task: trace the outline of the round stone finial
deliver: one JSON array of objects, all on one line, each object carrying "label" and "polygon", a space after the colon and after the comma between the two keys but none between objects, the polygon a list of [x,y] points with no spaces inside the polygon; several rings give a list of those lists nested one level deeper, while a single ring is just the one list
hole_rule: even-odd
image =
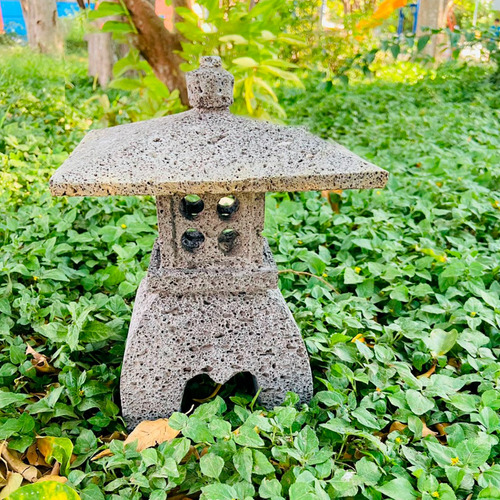
[{"label": "round stone finial", "polygon": [[233,102],[233,93],[234,79],[233,75],[222,68],[222,63],[220,57],[216,56],[207,56],[201,58],[199,68],[186,74],[186,78],[189,101],[192,107],[199,109],[220,109],[228,108]]}]

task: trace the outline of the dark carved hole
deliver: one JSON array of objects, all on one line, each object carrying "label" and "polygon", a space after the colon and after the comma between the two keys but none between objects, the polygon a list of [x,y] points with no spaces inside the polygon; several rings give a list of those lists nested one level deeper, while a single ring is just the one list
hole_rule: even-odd
[{"label": "dark carved hole", "polygon": [[184,232],[181,238],[181,244],[183,248],[187,251],[192,253],[198,251],[202,247],[205,240],[205,236],[199,231],[195,229],[191,228]]},{"label": "dark carved hole", "polygon": [[232,252],[237,246],[239,233],[233,229],[228,228],[222,231],[219,235],[218,239],[218,243],[219,247],[223,253],[228,254]]},{"label": "dark carved hole", "polygon": [[202,199],[197,195],[187,195],[180,201],[180,211],[182,215],[186,218],[190,220],[196,219],[199,214],[203,211],[204,207],[204,203]]},{"label": "dark carved hole", "polygon": [[217,205],[217,212],[221,220],[230,220],[232,216],[236,213],[239,207],[239,201],[234,196],[230,195],[220,199]]},{"label": "dark carved hole", "polygon": [[217,395],[223,398],[228,405],[237,400],[239,404],[246,404],[250,403],[257,393],[258,386],[255,378],[250,372],[240,372],[235,375],[222,386],[216,383],[205,373],[194,377],[187,382],[184,391],[181,409],[182,412],[187,412],[194,406],[196,407],[203,402],[211,401]]}]

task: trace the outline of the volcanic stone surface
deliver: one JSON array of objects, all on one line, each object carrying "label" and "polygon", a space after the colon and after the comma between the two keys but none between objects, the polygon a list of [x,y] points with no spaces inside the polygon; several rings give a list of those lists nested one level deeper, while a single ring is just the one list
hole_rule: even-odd
[{"label": "volcanic stone surface", "polygon": [[161,195],[181,193],[222,193],[342,189],[382,188],[387,180],[387,172],[362,159],[336,143],[319,138],[302,129],[282,126],[233,115],[228,108],[232,101],[233,76],[221,69],[218,57],[203,58],[200,69],[188,74],[187,81],[190,100],[195,109],[179,114],[90,132],[51,179],[50,185],[53,195],[85,196],[132,195]]},{"label": "volcanic stone surface", "polygon": [[278,275],[276,266],[266,241],[263,236],[266,191],[363,188],[384,187],[388,173],[334,143],[325,141],[301,129],[285,127],[232,115],[228,108],[232,101],[233,76],[222,69],[219,57],[202,58],[200,68],[187,75],[188,94],[194,109],[177,115],[90,132],[49,181],[54,195],[156,195],[159,236],[154,246],[147,277],[140,283],[129,330],[121,376],[121,397],[123,414],[130,430],[143,420],[165,417],[180,409],[186,384],[197,375],[204,374],[222,385],[239,372],[250,372],[260,390],[260,402],[269,407],[280,404],[288,391],[295,391],[305,403],[312,397],[313,382],[309,361],[300,332],[277,287]]}]

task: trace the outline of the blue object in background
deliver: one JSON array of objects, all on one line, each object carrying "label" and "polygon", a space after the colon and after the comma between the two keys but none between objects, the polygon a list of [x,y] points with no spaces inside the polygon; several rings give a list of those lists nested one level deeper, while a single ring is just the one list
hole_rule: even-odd
[{"label": "blue object in background", "polygon": [[[15,33],[22,37],[26,37],[27,33],[20,0],[0,0],[1,14],[3,18],[4,29],[6,33]],[[59,17],[65,17],[73,15],[79,11],[79,5],[74,1],[57,1],[57,11]]]},{"label": "blue object in background", "polygon": [[406,18],[405,13],[405,9],[409,8],[411,17],[413,15],[412,29],[412,34],[415,35],[417,30],[419,10],[420,4],[420,0],[415,3],[411,3],[406,6],[408,7],[400,8],[399,13],[398,28],[397,33],[399,36],[403,33],[404,27],[404,22]]}]

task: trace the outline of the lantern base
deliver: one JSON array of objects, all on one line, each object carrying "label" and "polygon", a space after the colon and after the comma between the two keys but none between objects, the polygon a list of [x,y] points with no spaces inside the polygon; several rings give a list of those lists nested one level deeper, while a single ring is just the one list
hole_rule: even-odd
[{"label": "lantern base", "polygon": [[254,376],[260,391],[259,401],[265,406],[271,408],[282,403],[288,391],[296,392],[305,403],[312,397],[313,384],[308,355],[299,330],[279,290],[275,289],[258,289],[247,292],[225,290],[196,293],[195,289],[187,293],[174,289],[158,291],[147,282],[151,279],[147,276],[139,287],[128,335],[121,377],[121,398],[123,414],[128,427],[132,429],[141,421],[168,417],[174,412],[180,410],[186,383],[197,375],[206,374],[216,383],[223,384],[238,373],[248,372]]}]

